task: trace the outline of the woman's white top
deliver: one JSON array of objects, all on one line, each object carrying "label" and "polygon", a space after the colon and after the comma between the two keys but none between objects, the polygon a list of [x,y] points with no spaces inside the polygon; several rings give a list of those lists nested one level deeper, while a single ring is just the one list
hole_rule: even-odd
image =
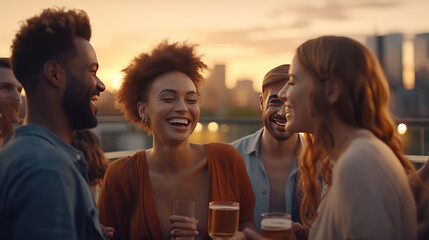
[{"label": "woman's white top", "polygon": [[353,140],[337,160],[333,168],[332,183],[326,195],[322,200],[318,209],[318,217],[311,228],[309,239],[314,240],[359,239],[397,240],[412,240],[417,239],[417,216],[415,203],[404,168],[390,148],[370,132],[362,129],[359,137]]}]

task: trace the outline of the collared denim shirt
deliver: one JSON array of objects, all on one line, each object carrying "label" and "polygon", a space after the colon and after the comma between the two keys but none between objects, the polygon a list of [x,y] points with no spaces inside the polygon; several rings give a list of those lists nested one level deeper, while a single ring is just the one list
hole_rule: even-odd
[{"label": "collared denim shirt", "polygon": [[[231,143],[240,153],[242,155],[252,186],[255,197],[255,201],[254,218],[257,231],[260,232],[261,213],[269,212],[270,194],[270,186],[269,179],[267,174],[259,152],[259,149],[263,128],[253,134],[246,136]],[[289,174],[285,189],[285,203],[286,213],[292,214],[292,220],[296,222],[300,222],[299,215],[299,207],[300,203],[297,199],[295,187],[298,181],[297,177],[298,167],[297,163],[298,157],[293,164]]]},{"label": "collared denim shirt", "polygon": [[98,212],[88,184],[87,165],[83,153],[77,150],[50,131],[38,125],[31,124],[17,129],[13,138],[8,142],[0,153],[0,239],[67,240],[103,239],[98,217]]}]

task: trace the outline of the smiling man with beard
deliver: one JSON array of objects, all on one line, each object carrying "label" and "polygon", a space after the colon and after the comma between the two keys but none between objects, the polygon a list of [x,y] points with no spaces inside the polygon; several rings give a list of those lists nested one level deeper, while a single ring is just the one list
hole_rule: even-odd
[{"label": "smiling man with beard", "polygon": [[0,58],[0,149],[2,148],[4,139],[8,138],[12,135],[13,129],[13,125],[19,121],[19,113],[21,106],[22,102],[21,95],[22,88],[21,84],[17,81],[11,69],[10,68],[10,64],[8,58]]},{"label": "smiling man with beard", "polygon": [[290,66],[285,64],[277,67],[269,71],[265,76],[263,81],[262,92],[259,100],[262,113],[263,128],[252,134],[237,140],[231,144],[242,154],[255,196],[255,203],[254,216],[256,228],[260,231],[261,214],[267,212],[285,212],[291,214],[293,222],[300,222],[299,213],[299,209],[300,203],[297,197],[296,190],[298,166],[298,153],[301,147],[300,145],[301,141],[298,134],[290,134],[285,129],[286,120],[284,115],[280,110],[282,109],[284,102],[278,98],[277,93],[286,83],[289,78],[288,71]]},{"label": "smiling man with beard", "polygon": [[[97,123],[96,114],[96,102],[100,93],[105,90],[105,86],[97,76],[98,64],[95,52],[89,41],[91,34],[91,28],[87,14],[81,10],[69,10],[54,8],[45,10],[39,15],[26,20],[17,33],[11,47],[12,51],[11,63],[14,74],[24,88],[27,96],[27,111],[23,126],[17,129],[14,136],[0,154],[0,235],[2,239],[104,239],[98,219],[98,212],[88,184],[87,166],[83,153],[70,146],[74,130],[95,127]],[[111,237],[112,229],[102,228],[106,235]]]}]

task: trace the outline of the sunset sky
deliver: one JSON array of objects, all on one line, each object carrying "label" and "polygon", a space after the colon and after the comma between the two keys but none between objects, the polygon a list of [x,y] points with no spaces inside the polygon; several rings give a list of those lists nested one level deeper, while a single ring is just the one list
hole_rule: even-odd
[{"label": "sunset sky", "polygon": [[250,0],[121,0],[93,0],[89,1],[77,0],[0,0],[0,56],[9,56],[11,41],[19,27],[21,21],[40,13],[43,8],[57,6],[83,9],[88,13],[93,29],[92,43],[97,53],[100,66],[99,75],[110,91],[121,80],[121,70],[128,65],[129,61],[143,51],[147,51],[165,38],[173,42],[187,40],[191,43],[199,44],[198,52],[204,55],[204,60],[211,68],[216,64],[225,64],[227,73],[227,87],[232,88],[237,80],[244,79],[254,80],[254,89],[259,91],[262,79],[266,72],[277,65],[291,62],[295,48],[306,39],[329,34],[349,36],[363,42],[368,35],[401,32],[410,37],[414,34],[429,32],[429,0]]}]

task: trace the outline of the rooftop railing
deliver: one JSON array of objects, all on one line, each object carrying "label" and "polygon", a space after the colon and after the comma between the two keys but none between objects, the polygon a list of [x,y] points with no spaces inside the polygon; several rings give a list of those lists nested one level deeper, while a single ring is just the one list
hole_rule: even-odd
[{"label": "rooftop railing", "polygon": [[[122,116],[99,116],[99,124],[94,130],[101,140],[106,156],[110,159],[115,159],[132,154],[141,149],[152,148],[152,137],[124,119]],[[194,132],[190,137],[190,141],[200,143],[218,142],[229,143],[237,139],[252,133],[256,131],[262,127],[262,123],[260,118],[237,118],[215,117],[200,117],[199,123]],[[403,118],[398,120],[398,124],[405,124],[405,131],[401,129],[401,138],[404,144],[404,152],[409,160],[414,163],[417,168],[426,162],[429,157],[429,118]]]}]

